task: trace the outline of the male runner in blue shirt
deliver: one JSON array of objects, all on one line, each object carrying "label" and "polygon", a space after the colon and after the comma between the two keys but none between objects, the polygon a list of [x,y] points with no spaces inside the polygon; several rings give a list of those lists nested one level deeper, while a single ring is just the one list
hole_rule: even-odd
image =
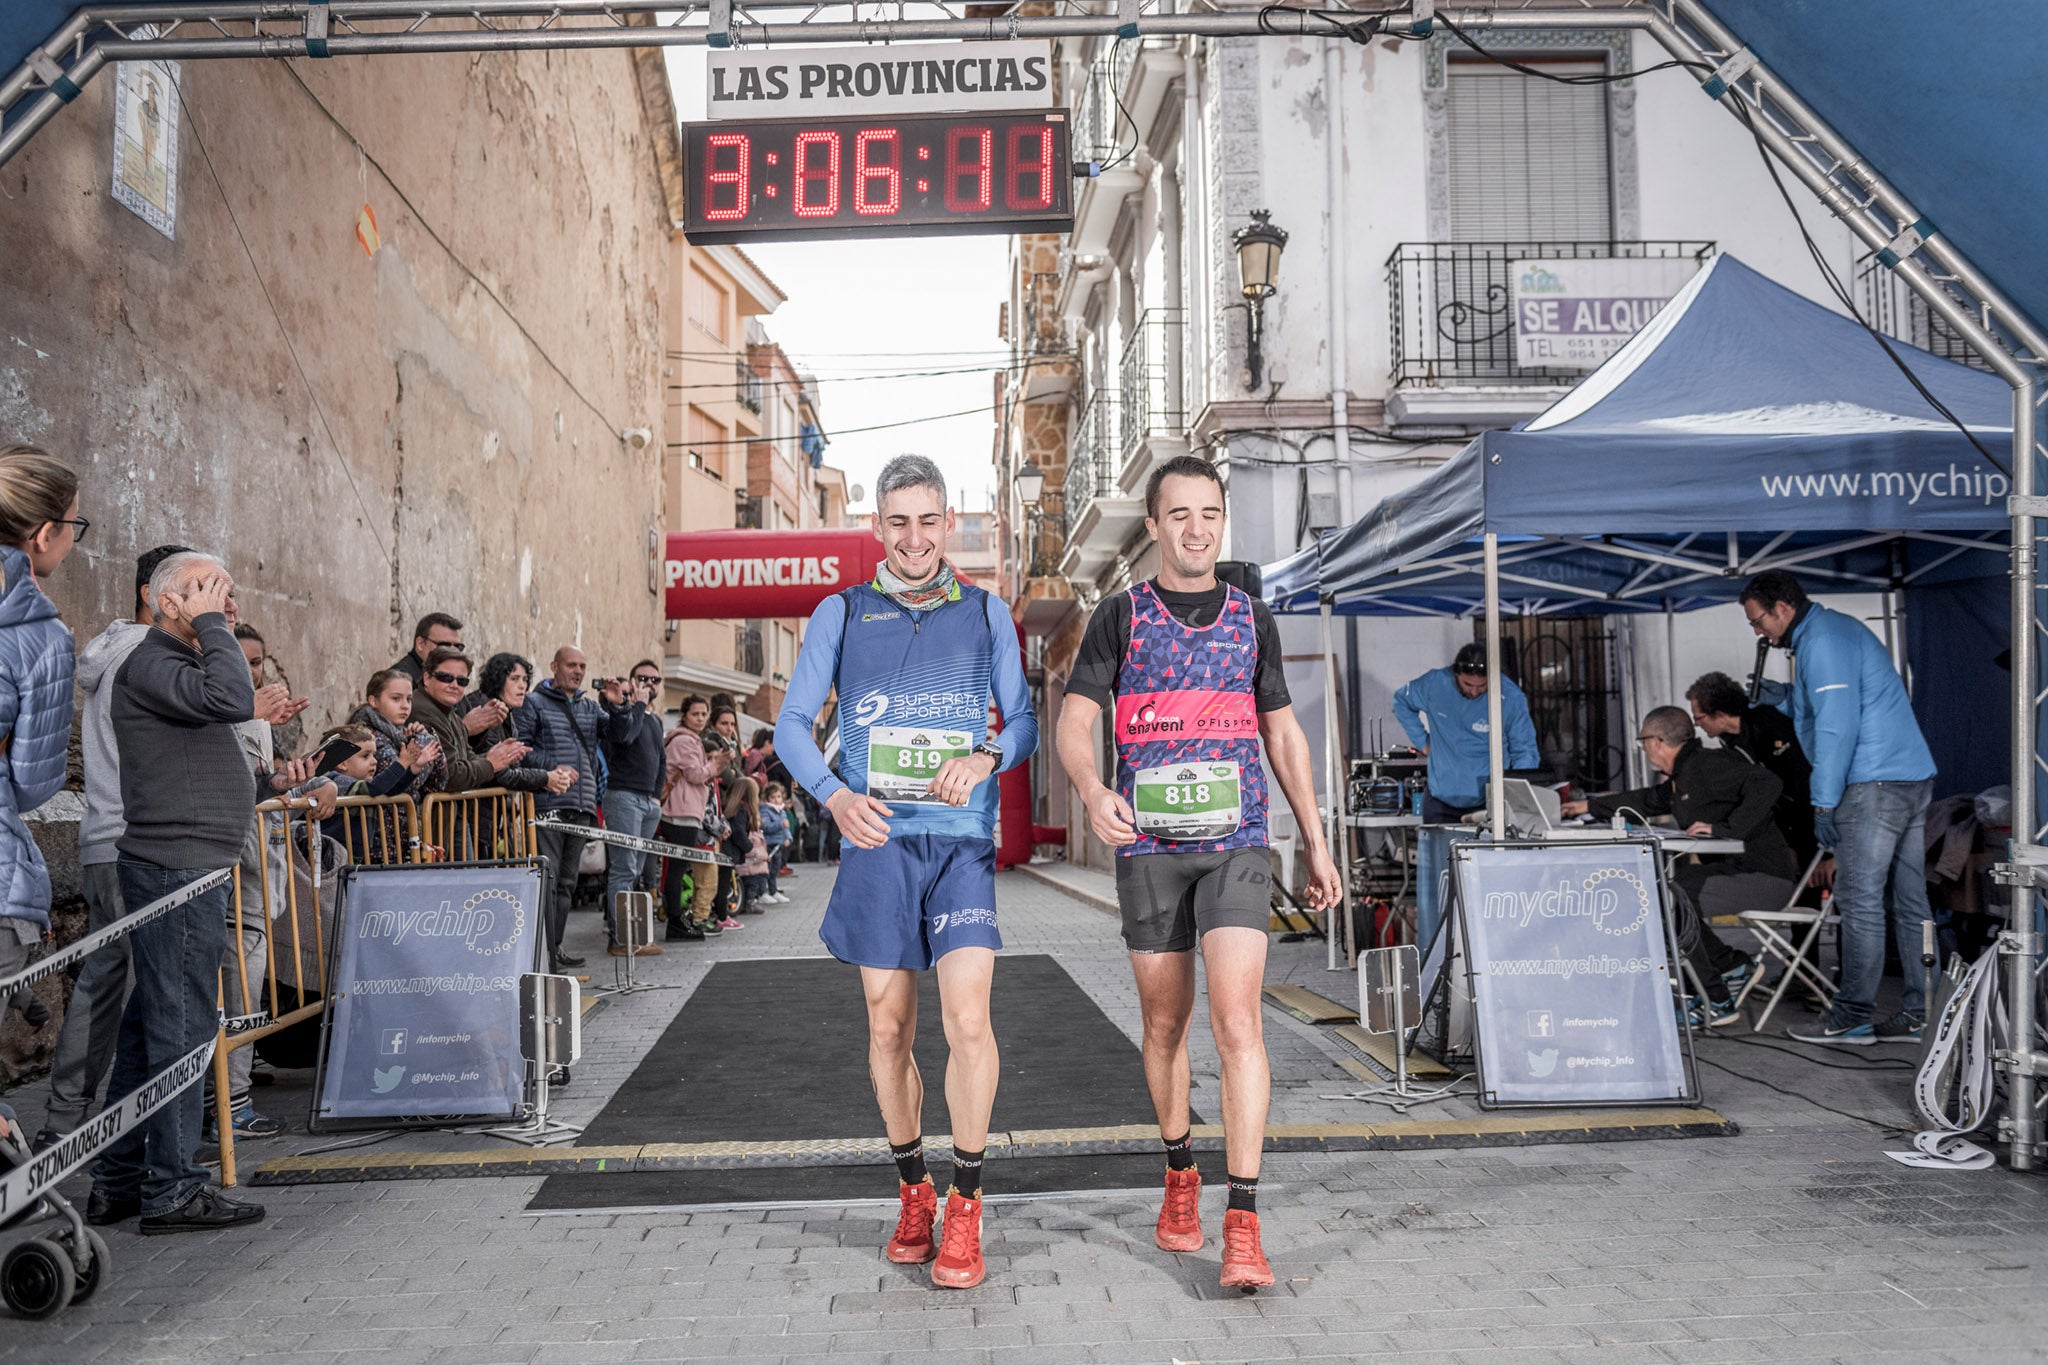
[{"label": "male runner in blue shirt", "polygon": [[[900,1181],[901,1217],[885,1254],[899,1264],[932,1261],[935,1286],[967,1288],[986,1274],[980,1243],[982,1163],[1000,1063],[988,1011],[995,951],[1001,947],[994,906],[994,833],[999,794],[991,776],[1024,762],[1037,746],[1038,731],[1013,620],[998,598],[957,580],[942,552],[955,520],[940,471],[925,457],[904,454],[888,461],[877,480],[874,525],[886,553],[873,581],[836,595],[815,610],[775,729],[776,750],[794,778],[825,806],[846,844],[819,937],[837,959],[860,966],[869,1019],[871,1071]],[[939,1246],[932,1240],[937,1195],[925,1168],[921,1136],[922,1081],[913,1057],[919,970],[936,968],[949,1052],[946,1083],[955,1169]],[[843,781],[831,774],[814,738],[815,718],[836,684]],[[991,697],[1004,721],[1000,736],[987,733]]]}]

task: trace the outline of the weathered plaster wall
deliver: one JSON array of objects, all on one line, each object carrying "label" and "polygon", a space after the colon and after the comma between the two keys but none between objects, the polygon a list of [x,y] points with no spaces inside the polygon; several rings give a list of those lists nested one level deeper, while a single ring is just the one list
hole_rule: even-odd
[{"label": "weathered plaster wall", "polygon": [[[81,466],[90,539],[49,588],[83,639],[127,606],[137,550],[171,539],[223,553],[237,575],[244,618],[259,625],[320,718],[348,710],[369,673],[394,658],[418,613],[442,608],[465,620],[473,654],[508,648],[543,657],[561,642],[580,642],[601,672],[658,649],[661,613],[648,576],[648,530],[659,521],[660,372],[669,215],[656,153],[666,130],[625,52],[186,63],[177,240],[167,240],[110,199],[112,81],[100,80],[0,174],[0,440],[35,440]],[[367,258],[354,237],[358,209],[367,202],[377,214],[383,249]],[[637,426],[658,432],[646,449],[630,450],[616,433]]]}]

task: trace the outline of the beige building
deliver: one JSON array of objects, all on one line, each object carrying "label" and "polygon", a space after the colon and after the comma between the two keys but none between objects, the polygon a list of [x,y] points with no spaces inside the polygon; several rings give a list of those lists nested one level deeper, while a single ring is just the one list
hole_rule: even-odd
[{"label": "beige building", "polygon": [[344,716],[370,676],[409,643],[411,622],[430,609],[461,617],[473,654],[509,649],[544,659],[558,643],[579,643],[602,672],[659,649],[664,306],[680,168],[674,109],[659,54],[653,49],[186,63],[180,75],[175,209],[161,231],[111,197],[116,73],[102,74],[9,164],[0,225],[0,440],[37,441],[78,466],[91,537],[47,586],[82,641],[130,609],[135,554],[172,540],[223,554],[237,577],[242,610],[314,703],[309,723]]}]

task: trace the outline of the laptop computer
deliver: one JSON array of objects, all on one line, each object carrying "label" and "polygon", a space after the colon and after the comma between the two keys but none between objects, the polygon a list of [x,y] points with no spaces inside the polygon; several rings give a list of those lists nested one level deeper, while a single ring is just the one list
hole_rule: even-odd
[{"label": "laptop computer", "polygon": [[1551,788],[1538,786],[1526,779],[1503,778],[1503,792],[1506,820],[1511,829],[1528,837],[1556,840],[1596,840],[1617,838],[1614,830],[1604,823],[1579,824],[1565,821],[1561,814],[1561,797]]}]

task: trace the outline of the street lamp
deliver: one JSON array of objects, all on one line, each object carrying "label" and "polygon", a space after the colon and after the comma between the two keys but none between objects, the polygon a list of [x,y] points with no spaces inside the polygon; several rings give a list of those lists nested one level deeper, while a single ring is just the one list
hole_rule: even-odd
[{"label": "street lamp", "polygon": [[1241,292],[1247,301],[1249,389],[1256,391],[1262,386],[1264,373],[1261,345],[1264,300],[1276,293],[1278,269],[1289,234],[1271,224],[1269,210],[1254,210],[1251,215],[1253,222],[1236,230],[1232,235],[1238,261]]},{"label": "street lamp", "polygon": [[1044,474],[1034,462],[1028,459],[1018,471],[1013,481],[1023,504],[1034,505],[1039,502],[1043,491]]}]

